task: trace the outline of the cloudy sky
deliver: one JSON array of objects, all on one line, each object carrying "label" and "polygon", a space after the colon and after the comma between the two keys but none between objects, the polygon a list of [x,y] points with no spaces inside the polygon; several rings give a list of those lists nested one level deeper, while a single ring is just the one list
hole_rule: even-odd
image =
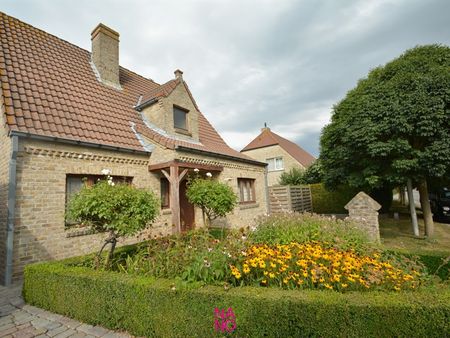
[{"label": "cloudy sky", "polygon": [[340,0],[311,0],[307,1],[275,0],[148,0],[111,0],[107,1],[85,0],[72,1],[56,0],[1,0],[0,10],[90,51],[90,32],[100,21],[120,33],[120,64],[161,84],[174,77],[173,70],[180,68],[202,111],[229,144],[239,150],[257,136],[265,121],[274,132],[295,142],[316,156],[319,152],[319,138],[322,127],[329,122],[332,106],[345,96],[346,92],[355,86],[358,79],[365,76],[370,69],[387,62],[404,51],[417,45],[436,43],[450,45],[450,0],[364,0],[360,1]]}]

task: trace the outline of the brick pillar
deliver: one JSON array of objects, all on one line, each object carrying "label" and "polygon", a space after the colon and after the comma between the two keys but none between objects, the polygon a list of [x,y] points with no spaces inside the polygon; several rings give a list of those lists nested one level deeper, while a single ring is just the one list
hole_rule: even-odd
[{"label": "brick pillar", "polygon": [[346,204],[345,208],[349,213],[349,218],[354,221],[358,226],[366,232],[371,240],[375,242],[379,242],[380,238],[378,216],[378,210],[382,207],[377,202],[365,193],[361,191],[350,201]]}]

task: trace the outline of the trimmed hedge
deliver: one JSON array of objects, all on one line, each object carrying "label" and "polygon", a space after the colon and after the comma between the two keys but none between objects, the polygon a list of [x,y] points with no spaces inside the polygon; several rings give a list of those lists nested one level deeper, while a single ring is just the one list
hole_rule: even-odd
[{"label": "trimmed hedge", "polygon": [[310,186],[312,197],[313,212],[320,214],[347,214],[348,212],[344,207],[359,191],[345,187],[341,187],[334,191],[330,191],[326,190],[322,183],[317,184],[311,184]]},{"label": "trimmed hedge", "polygon": [[363,293],[353,292],[342,294],[331,291],[304,291],[249,287],[224,289],[216,286],[195,287],[183,285],[174,281],[134,276],[102,271],[93,271],[87,268],[66,265],[72,261],[34,264],[26,267],[23,292],[25,300],[29,303],[57,313],[63,314],[93,325],[101,325],[111,329],[125,330],[134,335],[153,337],[214,337],[214,308],[227,309],[231,306],[236,317],[237,329],[232,335],[240,337],[441,337],[450,335],[450,289],[444,286],[413,292],[367,292]]}]

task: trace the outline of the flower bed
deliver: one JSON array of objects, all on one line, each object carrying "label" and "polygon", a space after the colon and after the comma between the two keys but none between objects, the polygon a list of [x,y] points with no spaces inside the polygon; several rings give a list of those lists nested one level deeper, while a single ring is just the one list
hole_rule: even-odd
[{"label": "flower bed", "polygon": [[374,289],[379,288],[390,290],[412,289],[416,288],[421,284],[422,266],[410,260],[403,259],[403,266],[394,263],[381,258],[380,254],[365,255],[359,254],[352,250],[345,251],[334,248],[328,243],[305,243],[301,244],[293,242],[289,244],[270,246],[265,244],[251,246],[247,251],[243,253],[243,257],[238,266],[231,267],[236,284],[242,282],[250,285],[259,284],[263,286],[278,286],[286,288],[308,288],[336,290],[340,291]]}]

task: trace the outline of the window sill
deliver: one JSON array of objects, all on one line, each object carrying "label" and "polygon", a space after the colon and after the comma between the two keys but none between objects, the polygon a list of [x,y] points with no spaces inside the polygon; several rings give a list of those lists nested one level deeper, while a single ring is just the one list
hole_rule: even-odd
[{"label": "window sill", "polygon": [[181,134],[191,137],[192,137],[192,133],[185,129],[174,127],[175,132]]},{"label": "window sill", "polygon": [[253,202],[248,202],[244,203],[241,203],[239,207],[240,210],[250,209],[253,208],[257,208],[259,207],[259,203]]},{"label": "window sill", "polygon": [[268,170],[268,172],[274,172],[283,171],[286,169],[282,168],[284,169],[276,169]]}]

